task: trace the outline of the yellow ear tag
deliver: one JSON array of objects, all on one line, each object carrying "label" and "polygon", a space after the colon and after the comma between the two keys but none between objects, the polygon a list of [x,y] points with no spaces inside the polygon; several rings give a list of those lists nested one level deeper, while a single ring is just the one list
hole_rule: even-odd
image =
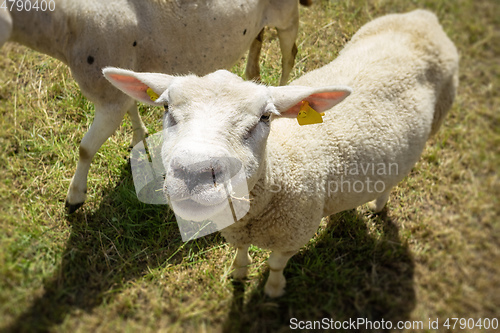
[{"label": "yellow ear tag", "polygon": [[159,95],[158,95],[150,88],[148,88],[146,92],[147,92],[147,94],[150,98],[152,101],[156,101],[159,97]]},{"label": "yellow ear tag", "polygon": [[326,115],[324,114],[326,113],[319,113],[311,107],[307,101],[302,101],[301,104],[300,110],[297,118],[299,125],[306,125],[311,124],[322,123],[323,121],[322,116]]}]

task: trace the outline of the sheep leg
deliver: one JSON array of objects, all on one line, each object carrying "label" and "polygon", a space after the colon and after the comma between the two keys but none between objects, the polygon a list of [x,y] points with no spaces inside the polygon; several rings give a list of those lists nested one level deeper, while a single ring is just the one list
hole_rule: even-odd
[{"label": "sheep leg", "polygon": [[79,159],[75,173],[70,184],[66,200],[66,206],[68,213],[72,213],[81,206],[82,206],[86,198],[87,186],[87,178],[91,162],[95,154],[104,142],[113,134],[120,124],[128,108],[121,104],[119,105],[111,105],[101,106],[95,105],[95,118],[90,128],[81,141],[79,149]]},{"label": "sheep leg", "polygon": [[253,262],[248,252],[249,245],[244,245],[242,246],[238,246],[235,258],[232,265],[232,277],[235,279],[242,279],[246,277],[248,272],[248,266]]},{"label": "sheep leg", "polygon": [[277,29],[280,45],[282,56],[282,74],[280,82],[280,85],[286,85],[288,81],[289,77],[294,65],[296,55],[298,51],[295,42],[298,32],[298,17],[297,22],[290,27],[286,29]]},{"label": "sheep leg", "polygon": [[138,143],[144,139],[147,135],[147,129],[144,124],[139,114],[137,105],[138,104],[134,103],[131,108],[128,109],[128,113],[131,120],[133,131],[133,136],[131,144],[131,148],[132,148]]},{"label": "sheep leg", "polygon": [[390,193],[392,189],[389,189],[381,194],[379,197],[374,200],[369,202],[368,204],[368,208],[374,212],[377,213],[381,212],[385,206],[389,198]]},{"label": "sheep leg", "polygon": [[250,49],[248,56],[245,74],[247,80],[260,80],[260,67],[259,63],[264,33],[265,28],[263,28],[258,35],[251,44]]},{"label": "sheep leg", "polygon": [[264,289],[265,293],[270,297],[273,298],[282,296],[285,292],[286,280],[283,274],[283,271],[286,266],[288,261],[297,251],[281,252],[277,251],[273,251],[268,259],[268,263],[270,270],[269,276]]}]

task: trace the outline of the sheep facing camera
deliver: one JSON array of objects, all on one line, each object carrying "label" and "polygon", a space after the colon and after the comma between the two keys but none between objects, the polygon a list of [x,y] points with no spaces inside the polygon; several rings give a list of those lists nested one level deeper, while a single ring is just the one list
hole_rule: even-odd
[{"label": "sheep facing camera", "polygon": [[198,238],[220,230],[234,223],[246,215],[250,208],[248,186],[242,163],[237,159],[225,156],[214,157],[196,162],[188,159],[177,159],[169,161],[168,173],[162,161],[162,151],[163,133],[157,133],[138,143],[132,150],[130,159],[134,184],[138,200],[150,204],[168,204],[174,213],[183,241]]}]

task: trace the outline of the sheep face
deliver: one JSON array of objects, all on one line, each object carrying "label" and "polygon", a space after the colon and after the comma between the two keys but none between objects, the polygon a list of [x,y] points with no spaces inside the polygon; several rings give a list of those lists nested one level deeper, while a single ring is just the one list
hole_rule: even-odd
[{"label": "sheep face", "polygon": [[170,205],[179,216],[187,220],[200,221],[217,214],[227,207],[228,195],[232,200],[245,199],[257,180],[261,170],[266,143],[270,130],[270,118],[272,114],[278,114],[267,88],[251,82],[245,82],[237,76],[226,71],[219,71],[201,78],[192,76],[177,79],[158,100],[167,105],[164,120],[162,159],[166,172],[164,192]]}]

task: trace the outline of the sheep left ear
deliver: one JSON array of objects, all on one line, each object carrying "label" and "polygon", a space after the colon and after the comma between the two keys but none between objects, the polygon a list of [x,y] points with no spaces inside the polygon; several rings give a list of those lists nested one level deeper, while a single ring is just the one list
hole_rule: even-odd
[{"label": "sheep left ear", "polygon": [[107,80],[111,82],[116,87],[133,98],[141,102],[152,105],[159,106],[166,104],[165,96],[161,96],[168,88],[175,78],[174,76],[157,73],[140,73],[113,67],[107,67],[103,69],[103,73]]},{"label": "sheep left ear", "polygon": [[292,118],[296,118],[300,110],[302,101],[307,101],[312,108],[318,112],[322,112],[327,111],[350,95],[352,91],[350,87],[342,86],[315,87],[297,86],[283,86],[281,87],[270,87],[271,92],[274,102],[274,104],[281,116]]}]

